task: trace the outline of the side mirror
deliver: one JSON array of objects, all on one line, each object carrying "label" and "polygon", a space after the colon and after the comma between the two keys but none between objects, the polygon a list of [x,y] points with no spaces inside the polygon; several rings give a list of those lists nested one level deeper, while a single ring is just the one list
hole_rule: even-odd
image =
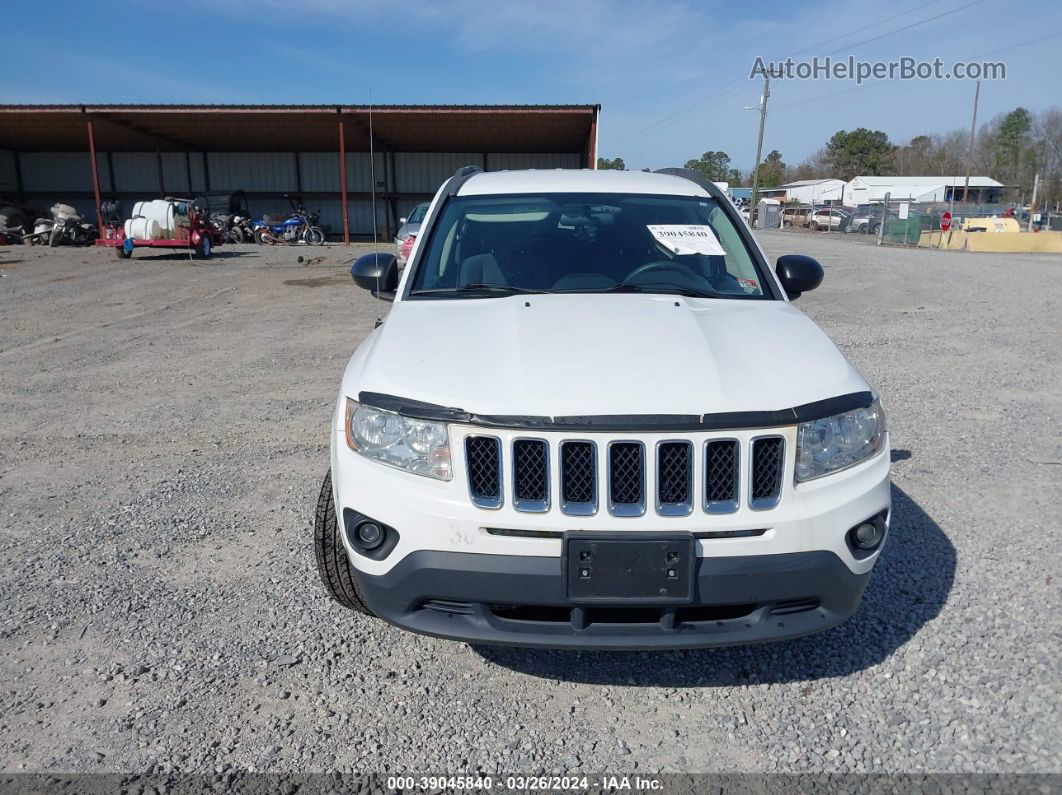
[{"label": "side mirror", "polygon": [[359,287],[370,291],[378,297],[387,300],[393,300],[398,284],[399,271],[396,257],[392,253],[367,253],[354,261],[351,270],[351,274],[354,281]]},{"label": "side mirror", "polygon": [[821,284],[824,275],[822,267],[818,261],[805,255],[785,255],[778,258],[776,265],[776,273],[788,297],[793,301],[803,293],[815,289]]},{"label": "side mirror", "polygon": [[398,220],[399,225],[403,225],[408,221],[407,217],[400,217]]}]

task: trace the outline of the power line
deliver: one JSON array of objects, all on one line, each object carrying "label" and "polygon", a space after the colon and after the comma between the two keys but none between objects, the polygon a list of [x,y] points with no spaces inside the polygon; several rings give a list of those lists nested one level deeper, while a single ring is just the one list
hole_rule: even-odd
[{"label": "power line", "polygon": [[[736,95],[742,91],[721,95],[729,88],[743,82],[747,77],[738,77],[711,92],[694,103],[652,124],[621,137],[615,141],[614,145],[659,127],[691,112],[705,110]],[[790,54],[785,57],[790,58],[800,53],[809,51],[892,20],[898,17],[921,10],[941,0],[930,0],[927,2],[874,23],[864,26]],[[974,2],[933,17],[928,18],[849,46],[843,49],[850,49],[926,23],[976,4],[983,2],[983,0],[975,0]],[[705,101],[718,97],[715,101],[707,105],[702,105]]]},{"label": "power line", "polygon": [[984,2],[984,0],[974,0],[974,2],[949,10],[925,19],[881,34],[854,44],[848,45],[833,52],[827,55],[833,55],[845,50],[849,50],[881,39],[899,32],[905,31],[966,9]]},{"label": "power line", "polygon": [[1062,36],[1062,31],[1060,31],[1027,41],[1000,49],[978,54],[974,57],[978,58],[1010,51],[1021,47],[1040,42],[1054,37]]},{"label": "power line", "polygon": [[790,53],[787,57],[793,57],[800,54],[814,50],[860,32],[880,25],[906,15],[915,11],[921,10],[942,0],[929,0],[931,1],[917,7],[908,9],[865,26],[848,32],[806,48]]},{"label": "power line", "polygon": [[[866,87],[880,85],[890,82],[887,78],[858,85],[854,87],[785,104],[775,106],[774,110],[776,111],[850,93]],[[1030,40],[978,55],[973,57],[982,57],[1006,52],[1056,37],[1062,36],[1062,32],[1057,32]]]},{"label": "power line", "polygon": [[881,80],[864,83],[840,91],[808,98],[801,100],[776,106],[775,111],[801,105],[812,102],[850,93],[866,87],[886,84],[888,80],[883,79]]}]

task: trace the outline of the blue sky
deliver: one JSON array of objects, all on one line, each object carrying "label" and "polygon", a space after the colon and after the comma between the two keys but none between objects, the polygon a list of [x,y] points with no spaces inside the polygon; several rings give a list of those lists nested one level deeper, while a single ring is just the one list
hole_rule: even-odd
[{"label": "blue sky", "polygon": [[[541,0],[530,2],[451,0],[387,3],[370,0],[191,0],[162,3],[133,0],[88,3],[51,2],[45,23],[19,26],[5,37],[0,56],[5,77],[0,102],[366,103],[371,93],[376,103],[601,103],[600,155],[623,157],[630,168],[674,166],[707,150],[726,150],[737,167],[750,168],[754,157],[757,114],[744,108],[757,103],[761,82],[747,78],[755,58],[831,56],[875,60],[940,57],[947,64],[982,56],[1007,63],[1007,80],[982,84],[980,121],[1020,105],[1035,111],[1062,104],[1058,70],[1062,45],[1062,3],[953,0],[881,2],[743,3],[727,1]],[[885,130],[896,143],[919,134],[969,127],[973,81],[888,81],[856,88],[854,81],[773,81],[763,151],[778,149],[794,165],[820,147],[837,130],[863,126]],[[1053,38],[1011,49],[1015,45],[1055,34]]]}]

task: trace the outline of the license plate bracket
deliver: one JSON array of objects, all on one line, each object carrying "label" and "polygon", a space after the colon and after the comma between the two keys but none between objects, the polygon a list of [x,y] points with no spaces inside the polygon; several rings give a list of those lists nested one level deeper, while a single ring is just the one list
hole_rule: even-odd
[{"label": "license plate bracket", "polygon": [[686,604],[693,600],[696,547],[693,535],[686,533],[605,533],[572,531],[564,535],[562,555],[569,601],[574,604],[621,604],[630,603],[655,605]]}]

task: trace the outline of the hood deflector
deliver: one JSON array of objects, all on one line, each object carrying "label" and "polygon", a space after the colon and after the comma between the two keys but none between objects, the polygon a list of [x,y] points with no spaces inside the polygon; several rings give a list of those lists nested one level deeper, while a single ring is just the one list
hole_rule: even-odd
[{"label": "hood deflector", "polygon": [[415,419],[460,423],[494,428],[600,432],[641,431],[714,431],[787,426],[827,417],[850,410],[870,407],[875,397],[868,391],[852,393],[780,410],[717,413],[700,415],[665,414],[599,415],[569,416],[486,415],[381,393],[362,391],[358,398],[360,403]]}]

